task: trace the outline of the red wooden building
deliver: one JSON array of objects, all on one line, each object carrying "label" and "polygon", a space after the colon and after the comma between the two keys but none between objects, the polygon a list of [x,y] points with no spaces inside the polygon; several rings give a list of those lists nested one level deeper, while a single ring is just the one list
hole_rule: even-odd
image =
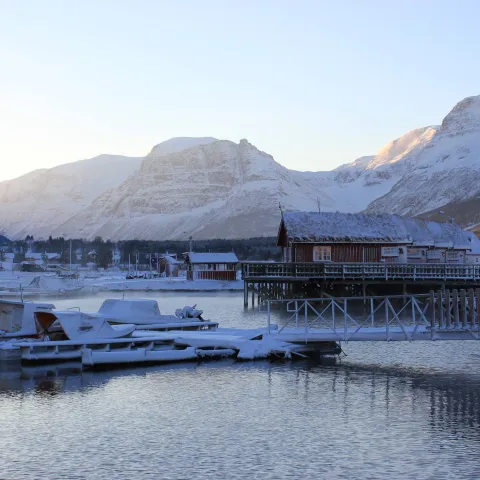
[{"label": "red wooden building", "polygon": [[202,253],[190,252],[185,254],[185,262],[188,266],[187,275],[187,280],[210,280],[233,281],[237,279],[237,266],[239,261],[234,252],[220,253]]},{"label": "red wooden building", "polygon": [[387,214],[374,215],[327,212],[290,212],[282,214],[276,245],[282,247],[283,262],[330,262],[349,263],[353,262],[420,263],[465,263],[466,256],[472,249],[472,235],[454,223],[438,223],[419,219]]}]

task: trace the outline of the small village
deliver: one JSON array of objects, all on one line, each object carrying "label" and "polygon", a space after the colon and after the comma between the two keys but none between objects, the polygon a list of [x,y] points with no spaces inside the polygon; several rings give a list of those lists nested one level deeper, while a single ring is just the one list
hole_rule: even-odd
[{"label": "small village", "polygon": [[[69,248],[70,265],[58,264],[59,253],[26,251],[20,264],[3,262],[0,295],[4,297],[0,328],[9,339],[32,335],[47,341],[6,344],[21,347],[23,360],[50,360],[54,358],[84,358],[85,365],[104,363],[160,362],[208,355],[215,358],[230,355],[245,359],[265,358],[276,354],[288,358],[294,355],[341,353],[340,340],[409,340],[431,338],[460,340],[478,337],[478,312],[476,306],[480,300],[480,240],[471,232],[465,231],[453,222],[441,223],[393,215],[346,214],[331,212],[282,212],[275,245],[281,250],[281,261],[266,260],[262,261],[239,260],[234,252],[195,252],[190,238],[188,251],[179,258],[177,254],[146,254],[148,265],[139,263],[140,252],[125,265],[116,249],[111,252],[112,265],[96,268],[96,250],[88,252],[90,261],[83,267],[73,262],[78,253]],[[187,305],[170,315],[161,314],[156,300],[124,296],[161,290],[222,292],[243,290],[243,306],[255,308],[266,314],[266,329],[218,329],[219,321],[204,322],[202,311]],[[56,311],[54,305],[31,304],[25,308],[24,298],[58,297],[79,299],[109,292],[122,292],[122,299],[106,297],[97,313]],[[293,314],[281,329],[271,323],[272,307]],[[118,354],[99,359],[90,351],[93,344]],[[142,356],[139,337],[144,337],[151,355]],[[8,259],[17,255],[7,244],[2,255]],[[188,348],[187,357],[178,352],[171,356],[172,341],[175,349]],[[378,308],[384,309],[384,326],[378,324]],[[184,329],[199,331],[185,339]],[[60,328],[60,336],[50,330],[55,325]],[[412,305],[405,319],[405,305]],[[115,324],[129,326],[116,331]],[[365,330],[365,321],[370,322],[370,330]],[[303,317],[304,332],[299,332]],[[326,321],[331,331],[323,330]],[[342,332],[338,323],[343,316]],[[365,317],[359,324],[358,315]],[[66,334],[70,343],[64,344]]]},{"label": "small village", "polygon": [[[234,290],[243,288],[245,307],[251,294],[253,304],[268,299],[334,296],[344,295],[361,296],[384,294],[424,293],[440,285],[444,288],[476,288],[480,281],[480,241],[473,232],[466,231],[452,221],[441,223],[393,215],[348,214],[329,212],[282,212],[276,244],[270,245],[280,260],[266,259],[261,261],[238,257],[235,252],[194,251],[191,238],[187,245],[189,251],[180,254],[167,252],[137,251],[127,257],[112,243],[107,255],[109,262],[100,268],[96,249],[85,251],[72,248],[72,242],[62,241],[63,252],[35,251],[33,238],[27,238],[25,251],[3,237],[1,247],[0,278],[7,279],[21,272],[53,275],[66,279],[92,279],[104,277],[128,281],[121,284],[126,288],[142,290],[162,288],[166,279],[182,281],[185,289],[193,289],[201,282],[208,289],[215,289],[213,282]],[[138,280],[153,280],[147,284]]]}]

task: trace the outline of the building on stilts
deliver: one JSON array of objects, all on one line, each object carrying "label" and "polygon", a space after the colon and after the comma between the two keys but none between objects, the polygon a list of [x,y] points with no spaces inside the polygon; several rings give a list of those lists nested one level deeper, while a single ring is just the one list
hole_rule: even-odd
[{"label": "building on stilts", "polygon": [[363,213],[355,214],[332,212],[282,212],[276,243],[282,250],[282,262],[242,262],[242,273],[244,281],[244,305],[248,305],[249,295],[253,304],[264,299],[311,298],[330,296],[358,296],[421,293],[440,288],[480,288],[480,240],[471,232],[465,231],[452,221],[443,223],[389,214],[372,215]]}]

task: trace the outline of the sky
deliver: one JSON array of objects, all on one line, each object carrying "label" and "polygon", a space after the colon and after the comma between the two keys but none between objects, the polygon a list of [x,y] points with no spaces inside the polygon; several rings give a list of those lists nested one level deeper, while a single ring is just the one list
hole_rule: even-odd
[{"label": "sky", "polygon": [[245,138],[286,167],[301,170],[328,170],[359,157],[377,152],[383,145],[417,127],[438,124],[454,105],[466,96],[480,94],[480,28],[480,2],[476,0],[290,0],[41,0],[0,0],[0,180],[9,179],[39,168],[45,168],[106,153],[134,156],[145,156],[155,144],[175,136],[208,136],[235,141]]}]

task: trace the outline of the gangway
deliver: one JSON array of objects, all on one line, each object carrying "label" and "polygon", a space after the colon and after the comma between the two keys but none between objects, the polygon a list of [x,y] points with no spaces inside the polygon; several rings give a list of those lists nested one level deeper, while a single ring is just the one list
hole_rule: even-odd
[{"label": "gangway", "polygon": [[428,294],[360,297],[333,297],[290,300],[286,299],[266,300],[260,305],[260,311],[267,312],[269,332],[272,324],[272,311],[282,305],[289,315],[281,328],[274,332],[279,340],[294,343],[310,343],[330,341],[400,341],[471,340],[480,340],[479,308],[480,304],[480,289],[460,290],[434,290]]}]

